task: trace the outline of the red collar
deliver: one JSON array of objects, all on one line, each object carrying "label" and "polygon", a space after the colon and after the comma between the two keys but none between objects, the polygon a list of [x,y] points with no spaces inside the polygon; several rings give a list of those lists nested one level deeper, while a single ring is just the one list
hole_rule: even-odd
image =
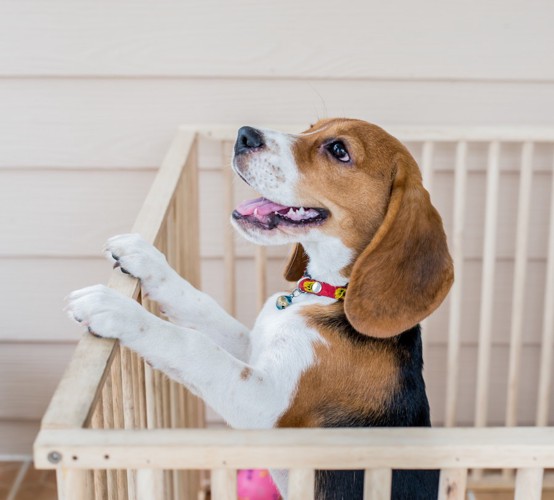
[{"label": "red collar", "polygon": [[298,287],[302,292],[314,294],[320,296],[324,296],[336,299],[337,300],[343,300],[346,292],[347,285],[341,286],[340,287],[331,285],[327,283],[315,280],[305,274],[298,282]]},{"label": "red collar", "polygon": [[345,295],[346,293],[347,285],[337,287],[324,282],[313,279],[306,272],[303,277],[297,282],[297,288],[288,295],[282,295],[277,298],[276,303],[277,309],[283,309],[291,305],[293,299],[302,293],[307,293],[332,298],[336,300],[344,300]]}]

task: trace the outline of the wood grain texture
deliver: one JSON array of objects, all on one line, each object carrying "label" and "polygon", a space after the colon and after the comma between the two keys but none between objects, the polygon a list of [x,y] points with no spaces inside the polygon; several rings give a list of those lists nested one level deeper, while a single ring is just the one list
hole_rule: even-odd
[{"label": "wood grain texture", "polygon": [[[451,429],[441,428],[303,429],[255,430],[239,431],[184,429],[124,430],[71,429],[63,430],[42,430],[35,443],[35,462],[37,467],[50,469],[56,467],[47,460],[48,451],[57,450],[63,455],[59,465],[70,468],[95,467],[101,464],[107,468],[116,469],[124,463],[131,468],[152,467],[165,468],[245,468],[249,467],[278,468],[354,469],[387,467],[424,469],[437,467],[450,468],[488,467],[495,468],[554,467],[554,428],[529,427],[517,429],[518,440],[514,443],[514,430],[509,428],[465,428]],[[107,452],[110,459],[103,458]]]},{"label": "wood grain texture", "polygon": [[298,124],[298,132],[319,117],[352,116],[383,125],[512,125],[520,127],[522,123],[550,126],[554,124],[550,111],[554,106],[554,85],[527,83],[458,82],[343,80],[338,73],[332,80],[288,79],[168,79],[142,78],[0,79],[0,109],[2,113],[0,124],[0,167],[85,167],[152,168],[159,165],[177,126],[182,123],[221,123],[237,128],[242,125]]},{"label": "wood grain texture", "polygon": [[[288,76],[361,78],[518,79],[545,81],[554,79],[554,68],[549,62],[554,39],[550,24],[553,12],[551,1],[538,1],[531,10],[523,0],[480,2],[476,0],[451,2],[447,5],[432,0],[416,3],[387,3],[376,9],[360,0],[346,7],[347,22],[337,22],[334,3],[329,0],[298,2],[291,0],[266,2],[254,5],[247,0],[231,3],[214,0],[183,3],[171,1],[155,6],[147,1],[110,3],[102,1],[80,6],[66,0],[50,2],[31,1],[22,3],[4,0],[0,4],[0,74],[34,76],[103,75],[216,76],[284,78]],[[226,22],[214,22],[216,16]]]}]

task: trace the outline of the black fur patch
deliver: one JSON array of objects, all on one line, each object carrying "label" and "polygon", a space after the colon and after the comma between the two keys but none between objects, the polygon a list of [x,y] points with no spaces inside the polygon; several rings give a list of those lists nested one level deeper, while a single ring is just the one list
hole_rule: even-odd
[{"label": "black fur patch", "polygon": [[[372,338],[359,333],[352,327],[343,313],[322,318],[318,322],[323,326],[329,327],[343,335],[356,344],[387,343],[396,355],[400,369],[399,389],[391,398],[388,408],[378,415],[344,414],[344,409],[322,408],[321,412],[324,419],[324,427],[427,427],[431,426],[429,407],[422,372],[423,368],[421,330],[419,324],[395,337],[384,339]],[[438,492],[439,470],[393,470],[391,499],[396,500],[433,500],[437,498]],[[321,500],[363,500],[363,471],[324,471],[316,471],[316,499]]]}]

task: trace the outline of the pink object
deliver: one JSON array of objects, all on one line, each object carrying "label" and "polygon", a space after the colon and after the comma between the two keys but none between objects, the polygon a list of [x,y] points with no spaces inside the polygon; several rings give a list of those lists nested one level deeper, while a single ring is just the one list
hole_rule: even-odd
[{"label": "pink object", "polygon": [[271,478],[269,471],[265,470],[251,469],[247,469],[243,470],[239,470],[237,477],[237,486],[238,500],[278,500],[281,498],[278,490]]}]

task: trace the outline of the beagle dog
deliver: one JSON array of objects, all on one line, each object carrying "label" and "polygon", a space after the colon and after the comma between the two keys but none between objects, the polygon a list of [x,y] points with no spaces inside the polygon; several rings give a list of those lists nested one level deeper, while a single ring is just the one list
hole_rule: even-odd
[{"label": "beagle dog", "polygon": [[[98,336],[115,338],[210,404],[233,428],[417,426],[430,426],[429,407],[425,389],[419,322],[433,312],[445,298],[453,281],[453,268],[441,219],[422,184],[422,178],[415,160],[401,143],[376,125],[353,119],[325,119],[298,135],[245,127],[239,130],[232,163],[234,171],[263,197],[241,203],[232,214],[232,224],[246,239],[261,245],[294,244],[285,278],[298,283],[292,292],[281,292],[268,299],[251,330],[226,313],[212,298],[194,288],[169,267],[163,254],[134,233],[109,238],[104,252],[123,271],[141,280],[143,293],[158,303],[168,322],[147,312],[140,304],[101,284],[73,292],[69,297],[68,314]],[[315,498],[355,500],[363,497],[363,475],[361,471],[317,471]],[[392,499],[436,499],[438,471],[393,471]],[[271,471],[282,493],[286,499],[286,471]]]}]

